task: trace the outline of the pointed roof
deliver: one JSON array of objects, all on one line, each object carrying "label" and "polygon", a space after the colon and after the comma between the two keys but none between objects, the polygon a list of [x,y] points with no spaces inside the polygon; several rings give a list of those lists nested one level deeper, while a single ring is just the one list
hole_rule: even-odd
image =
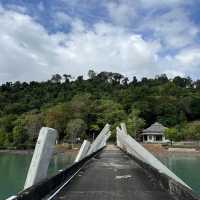
[{"label": "pointed roof", "polygon": [[167,128],[165,127],[161,124],[157,122],[155,122],[155,123],[151,125],[151,126],[146,129],[143,130],[143,135],[163,135],[164,134],[164,130]]}]

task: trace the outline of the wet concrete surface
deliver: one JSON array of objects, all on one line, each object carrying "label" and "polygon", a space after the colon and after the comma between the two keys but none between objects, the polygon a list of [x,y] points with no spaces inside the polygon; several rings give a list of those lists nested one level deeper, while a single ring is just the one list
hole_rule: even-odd
[{"label": "wet concrete surface", "polygon": [[173,199],[166,191],[162,190],[160,186],[155,182],[150,179],[145,173],[143,169],[137,164],[127,155],[116,147],[112,145],[103,150],[97,158],[94,158],[86,164],[83,168],[71,182],[57,195],[55,199],[60,200],[134,200],[132,199],[141,200],[169,200]]}]

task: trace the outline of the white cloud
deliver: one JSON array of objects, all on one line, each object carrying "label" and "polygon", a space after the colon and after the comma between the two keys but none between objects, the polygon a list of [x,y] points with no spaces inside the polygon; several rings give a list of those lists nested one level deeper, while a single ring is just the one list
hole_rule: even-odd
[{"label": "white cloud", "polygon": [[146,66],[153,69],[157,71],[155,64],[156,60],[156,54],[160,47],[158,43],[154,42],[147,42],[142,39],[140,35],[126,33],[120,28],[114,27],[110,25],[104,23],[100,23],[95,26],[94,31],[88,31],[84,30],[81,32],[72,32],[69,36],[69,40],[66,44],[67,48],[66,51],[72,56],[68,60],[74,68],[80,69],[80,65],[86,67],[80,71],[86,72],[90,66],[95,66],[97,71],[106,70],[122,72],[127,73],[127,74],[131,72],[136,74],[147,75],[147,71],[152,74],[155,73],[149,69],[146,69]]},{"label": "white cloud", "polygon": [[[49,69],[49,63],[55,59],[56,55],[54,50],[57,46],[58,41],[55,41],[55,37],[49,36],[44,28],[32,20],[29,16],[21,14],[11,11],[7,11],[3,10],[5,11],[1,13],[0,22],[1,29],[0,30],[0,47],[1,45],[0,54],[0,67],[1,81],[12,80],[40,80],[48,77],[50,74],[49,70],[53,72],[55,67],[53,66]],[[52,65],[56,63],[52,63]]]},{"label": "white cloud", "polygon": [[39,2],[38,7],[39,11],[43,12],[45,9],[44,4],[41,0],[41,2]]},{"label": "white cloud", "polygon": [[[161,7],[170,6],[174,6],[186,4],[191,3],[191,2],[183,0],[139,0],[143,7],[147,7],[146,8],[158,6]],[[190,0],[192,1],[194,0]]]},{"label": "white cloud", "polygon": [[[49,35],[45,29],[39,24],[34,21],[31,17],[11,11],[5,11],[1,13],[0,24],[1,28],[0,33],[0,43],[1,47],[0,52],[0,72],[2,81],[11,80],[41,80],[49,78],[52,73],[70,73],[73,75],[86,74],[90,67],[93,66],[98,71],[104,70],[117,71],[124,73],[136,73],[134,74],[148,75],[148,72],[152,74],[158,70],[154,66],[156,61],[157,53],[160,47],[158,43],[154,42],[148,42],[142,39],[140,35],[126,33],[123,29],[104,23],[100,23],[96,24],[93,30],[87,30],[79,19],[72,22],[73,31],[68,34],[60,33]],[[145,69],[147,65],[150,69]]]},{"label": "white cloud", "polygon": [[25,7],[14,4],[8,4],[6,7],[7,9],[15,11],[21,13],[26,13],[27,9]]},{"label": "white cloud", "polygon": [[182,50],[175,55],[173,56],[169,56],[169,55],[164,57],[158,61],[158,65],[163,67],[163,73],[165,73],[169,75],[167,76],[173,77],[178,75],[181,76],[190,76],[194,78],[195,79],[199,78],[200,70],[200,47],[194,47],[190,48],[186,48]]},{"label": "white cloud", "polygon": [[55,13],[54,16],[54,25],[57,27],[64,25],[67,26],[65,25],[71,24],[72,18],[70,16],[63,12],[59,11]]},{"label": "white cloud", "polygon": [[[190,49],[185,49],[179,52],[181,53],[177,54],[175,58],[184,66],[188,66],[190,68],[197,66],[198,66],[199,69],[200,63],[200,48],[188,48]],[[200,69],[199,70],[200,72]]]},{"label": "white cloud", "polygon": [[124,28],[127,28],[131,31],[136,31],[143,34],[150,32],[148,38],[150,38],[152,33],[154,39],[155,38],[161,41],[164,45],[166,49],[175,48],[182,48],[188,45],[194,44],[196,37],[199,32],[199,28],[194,24],[190,18],[190,14],[184,6],[188,4],[193,4],[194,0],[189,1],[191,2],[180,0],[137,0],[134,1],[130,0],[121,0],[119,1],[113,1],[105,2],[105,5],[111,18],[113,23]]},{"label": "white cloud", "polygon": [[[191,71],[190,67],[192,62],[193,69],[198,71],[200,48],[182,50],[176,56],[160,56],[160,52],[162,52],[165,47],[160,44],[159,40],[147,40],[143,38],[141,34],[126,31],[122,26],[113,25],[103,22],[99,22],[95,24],[90,29],[79,19],[74,19],[63,13],[56,13],[58,23],[62,24],[69,23],[72,29],[69,33],[59,33],[49,34],[47,30],[30,16],[13,11],[0,8],[0,73],[0,82],[22,80],[20,81],[39,80],[47,80],[53,73],[68,74],[75,76],[83,74],[86,75],[90,67],[98,72],[105,70],[119,72],[123,74],[131,76],[136,75],[140,77],[145,76],[151,77],[157,74],[166,73],[171,76],[178,75],[184,75]],[[162,29],[163,34],[168,31]]]},{"label": "white cloud", "polygon": [[118,3],[115,1],[116,2],[111,2],[107,3],[106,1],[105,5],[107,8],[110,16],[114,23],[118,25],[130,25],[132,22],[133,24],[136,17],[137,17],[136,4],[134,4],[134,1],[130,2],[126,2]]},{"label": "white cloud", "polygon": [[143,31],[149,30],[152,31],[155,38],[159,38],[164,44],[166,49],[167,48],[182,48],[188,45],[190,45],[194,44],[196,38],[199,31],[198,27],[191,21],[188,15],[185,10],[178,8],[179,9],[175,8],[167,12],[162,14],[154,17],[150,17],[143,20],[138,30]]}]

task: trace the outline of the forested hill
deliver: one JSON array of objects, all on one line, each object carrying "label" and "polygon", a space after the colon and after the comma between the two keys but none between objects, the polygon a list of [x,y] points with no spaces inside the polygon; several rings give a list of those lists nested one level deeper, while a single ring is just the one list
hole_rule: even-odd
[{"label": "forested hill", "polygon": [[[167,127],[176,127],[176,135],[177,139],[196,139],[200,138],[198,131],[195,130],[199,128],[200,110],[200,81],[193,81],[189,78],[176,77],[170,81],[165,74],[157,76],[154,79],[142,78],[139,82],[136,77],[131,80],[118,73],[102,72],[97,74],[91,69],[88,74],[90,79],[84,80],[81,75],[74,81],[70,75],[62,75],[57,74],[52,76],[51,80],[43,82],[37,82],[33,81],[29,83],[22,82],[6,83],[0,86],[0,147],[7,147],[24,145],[25,146],[34,143],[41,125],[56,128],[59,132],[59,137],[61,141],[66,140],[73,140],[78,137],[92,137],[92,133],[98,133],[105,123],[111,123],[114,130],[116,124],[122,121],[126,122],[130,133],[134,135],[143,128],[156,121],[160,122]],[[187,133],[183,131],[183,127],[188,128]],[[193,128],[193,133],[188,131]],[[194,123],[197,124],[194,129]]]}]

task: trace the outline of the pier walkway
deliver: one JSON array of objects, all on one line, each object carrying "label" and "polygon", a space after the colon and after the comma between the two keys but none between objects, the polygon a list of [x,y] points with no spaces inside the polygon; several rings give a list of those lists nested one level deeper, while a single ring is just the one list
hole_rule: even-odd
[{"label": "pier walkway", "polygon": [[[117,145],[106,145],[106,142],[111,135],[110,126],[108,123],[105,126],[96,138],[92,143],[86,140],[82,144],[78,154],[73,164],[67,168],[61,170],[55,175],[49,178],[44,178],[32,185],[32,177],[38,177],[36,176],[39,172],[41,175],[41,170],[46,171],[44,167],[46,156],[47,155],[42,152],[48,152],[49,146],[47,145],[45,151],[41,148],[47,144],[49,144],[44,139],[44,145],[38,140],[32,161],[29,170],[28,176],[31,181],[27,181],[28,186],[30,182],[32,186],[30,186],[15,196],[13,196],[8,200],[134,200],[170,200],[174,199],[187,200],[199,200],[199,197],[193,195],[192,190],[189,186],[133,138],[127,134],[125,123],[121,123],[121,127],[116,127],[116,141]],[[40,151],[44,159],[37,159],[38,155]],[[52,129],[43,129],[42,130],[50,131],[50,136],[52,136]],[[38,162],[37,170],[34,168]],[[44,135],[41,131],[42,137]]]},{"label": "pier walkway", "polygon": [[163,190],[156,182],[151,180],[142,168],[132,159],[126,154],[119,149],[114,145],[108,145],[98,156],[97,158],[94,158],[89,161],[69,184],[58,193],[54,199],[59,200],[113,200],[130,200],[134,199],[141,200],[145,199],[146,200],[169,200],[173,199],[171,195],[168,194],[168,192]]}]

